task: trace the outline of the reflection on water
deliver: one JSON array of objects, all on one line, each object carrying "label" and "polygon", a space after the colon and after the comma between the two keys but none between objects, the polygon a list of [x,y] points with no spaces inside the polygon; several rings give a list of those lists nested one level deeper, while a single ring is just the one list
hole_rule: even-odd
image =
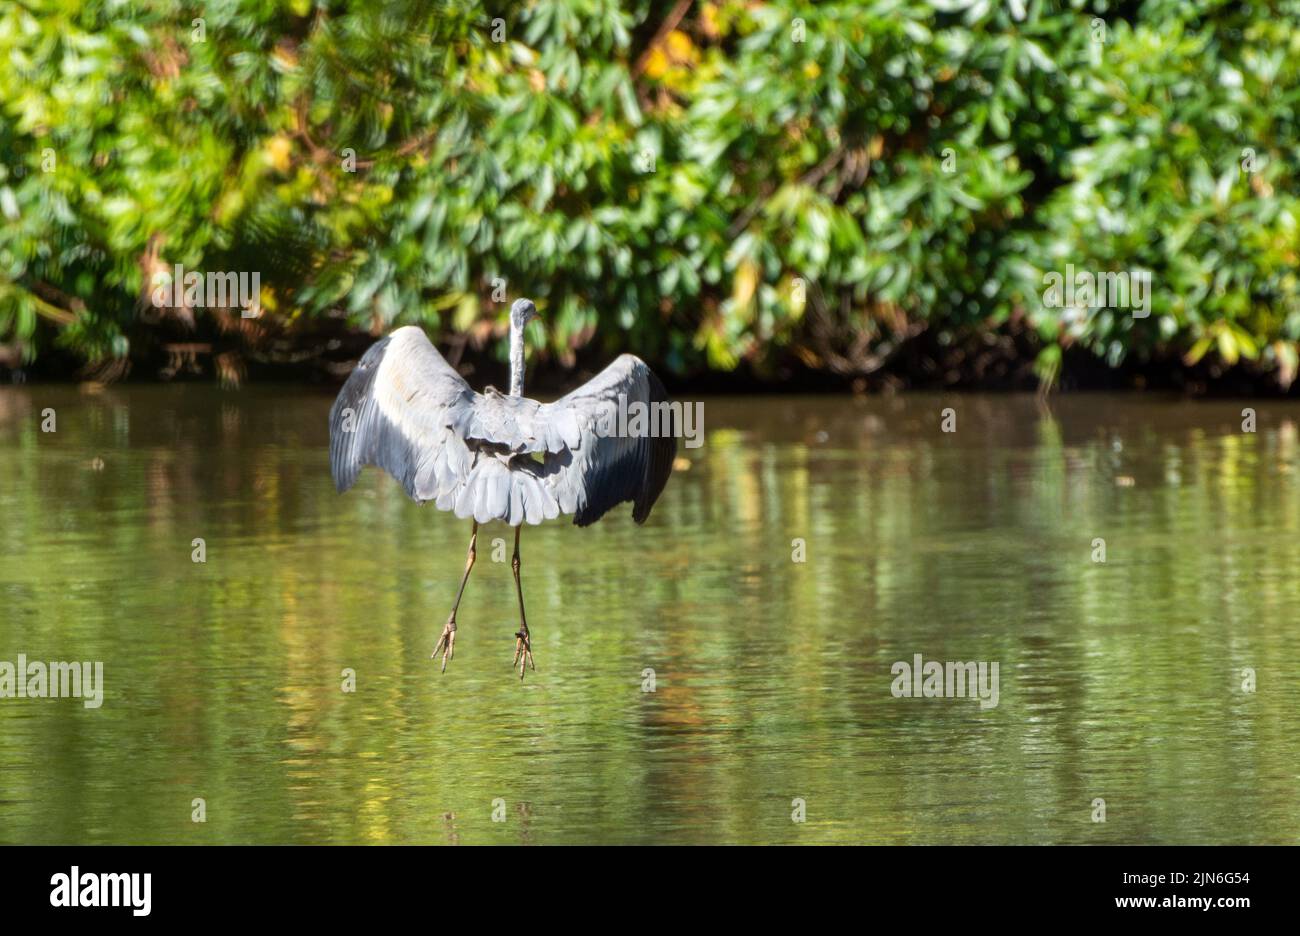
[{"label": "reflection on water", "polygon": [[[181,386],[121,387],[90,395],[65,387],[0,389],[0,659],[103,660],[106,701],[95,711],[74,700],[0,699],[0,842],[1294,842],[1300,839],[1300,739],[1295,731],[1300,586],[1300,406],[1257,403],[1259,432],[1241,433],[1241,405],[1077,396],[1041,409],[1025,397],[707,400],[705,444],[673,478],[646,527],[634,528],[627,507],[586,531],[558,522],[523,533],[523,576],[538,669],[523,685],[510,671],[517,622],[506,528],[486,527],[461,612],[456,657],[443,676],[429,658],[462,571],[469,524],[406,501],[396,483],[372,471],[345,497],[329,484],[325,394],[262,387],[235,393]],[[890,666],[917,653],[934,660],[1000,662],[1000,705],[985,711],[973,700],[894,698]],[[938,431],[942,407],[956,408],[957,432]],[[56,410],[57,433],[40,432],[44,408]],[[191,822],[194,798],[206,800],[206,823]],[[1258,692],[1242,692],[1243,669],[1255,670]],[[791,822],[794,798],[806,801],[806,823]],[[207,563],[191,562],[194,539],[205,540]],[[791,562],[794,539],[806,541],[806,563]],[[1106,823],[1092,823],[1094,799],[1106,800]],[[356,693],[341,691],[346,667],[355,671]],[[1093,562],[1096,538],[1105,539],[1106,563]]]}]

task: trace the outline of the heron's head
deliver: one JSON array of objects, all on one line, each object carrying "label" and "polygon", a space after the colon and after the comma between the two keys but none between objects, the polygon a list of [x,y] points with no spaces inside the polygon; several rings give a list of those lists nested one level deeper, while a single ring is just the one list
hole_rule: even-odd
[{"label": "heron's head", "polygon": [[533,302],[525,297],[514,301],[510,311],[510,318],[512,327],[521,331],[532,320],[540,317]]}]

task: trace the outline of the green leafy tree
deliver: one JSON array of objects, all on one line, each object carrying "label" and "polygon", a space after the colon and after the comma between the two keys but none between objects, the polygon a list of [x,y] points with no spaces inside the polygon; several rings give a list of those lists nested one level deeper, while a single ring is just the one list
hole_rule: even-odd
[{"label": "green leafy tree", "polygon": [[[414,321],[455,342],[498,345],[510,297],[530,294],[548,316],[546,353],[567,367],[595,341],[603,354],[626,346],[679,374],[746,365],[761,375],[788,361],[847,376],[871,374],[922,334],[941,345],[971,335],[1029,332],[1044,380],[1055,379],[1063,348],[1080,348],[1110,364],[1183,356],[1188,366],[1243,364],[1291,382],[1300,338],[1296,180],[1300,4],[1154,0],[1144,3],[924,0],[839,3],[540,0],[527,4],[226,0],[191,5],[159,0],[23,0],[0,9],[0,343],[26,361],[57,347],[115,374],[196,332],[235,352],[282,357],[314,353],[325,334],[373,333]],[[1151,271],[1152,316],[1138,320],[1127,309],[1054,309],[1043,303],[1044,275],[1068,264],[1094,271]],[[155,307],[150,288],[178,264],[192,271],[260,271],[262,317],[247,320],[235,309]]]}]

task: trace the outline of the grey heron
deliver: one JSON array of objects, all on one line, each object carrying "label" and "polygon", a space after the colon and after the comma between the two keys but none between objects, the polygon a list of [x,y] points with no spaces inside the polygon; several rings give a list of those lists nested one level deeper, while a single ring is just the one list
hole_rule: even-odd
[{"label": "grey heron", "polygon": [[501,520],[515,528],[512,564],[520,615],[513,662],[523,679],[526,664],[535,671],[520,579],[520,534],[522,526],[571,514],[577,527],[591,525],[620,503],[631,501],[634,522],[643,524],[670,476],[676,451],[675,431],[648,433],[611,432],[606,417],[612,409],[638,403],[645,409],[668,402],[662,383],[641,358],[625,353],[586,383],[552,404],[524,398],[525,328],[538,314],[533,302],[519,298],[510,309],[510,393],[505,395],[490,386],[478,394],[448,363],[418,326],[401,327],[369,348],[344,384],[330,412],[330,460],[334,483],[341,493],[351,488],[365,464],[378,466],[400,482],[409,497],[421,504],[428,502],[473,523],[465,568],[453,607],[431,657],[442,655],[442,672],[454,654],[457,611],[475,560],[479,524]]}]

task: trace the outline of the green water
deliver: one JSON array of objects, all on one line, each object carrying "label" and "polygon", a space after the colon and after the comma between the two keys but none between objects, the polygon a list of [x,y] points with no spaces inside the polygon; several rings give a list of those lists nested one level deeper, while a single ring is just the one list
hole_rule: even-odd
[{"label": "green water", "polygon": [[[444,676],[429,659],[462,571],[470,524],[406,501],[396,483],[374,471],[343,497],[331,488],[326,455],[328,395],[287,388],[142,387],[84,393],[73,387],[0,389],[0,659],[103,661],[104,704],[91,710],[75,699],[0,699],[0,842],[81,843],[1300,842],[1300,676],[1300,405],[1258,402],[1258,433],[1241,432],[1241,404],[1091,396],[1056,398],[1048,411],[1026,397],[707,399],[705,444],[685,456],[646,526],[634,527],[627,506],[585,531],[560,521],[523,532],[523,577],[538,671],[521,684],[510,670],[517,619],[506,528],[485,527],[460,616],[456,656]],[[985,709],[972,699],[893,697],[891,665],[919,653],[927,660],[999,662],[999,705]],[[940,432],[940,410],[954,407],[957,432]],[[40,431],[44,408],[55,410],[57,432]],[[194,538],[206,541],[206,563],[192,562]],[[806,541],[806,562],[792,562],[793,539]],[[192,822],[195,798],[205,800],[206,822]],[[1095,538],[1105,539],[1106,563],[1093,562]],[[1105,799],[1106,822],[1093,822],[1095,799]],[[1244,669],[1254,669],[1257,691],[1243,691]],[[355,692],[343,692],[344,668],[355,671]],[[795,798],[804,800],[805,822],[792,822]]]}]

